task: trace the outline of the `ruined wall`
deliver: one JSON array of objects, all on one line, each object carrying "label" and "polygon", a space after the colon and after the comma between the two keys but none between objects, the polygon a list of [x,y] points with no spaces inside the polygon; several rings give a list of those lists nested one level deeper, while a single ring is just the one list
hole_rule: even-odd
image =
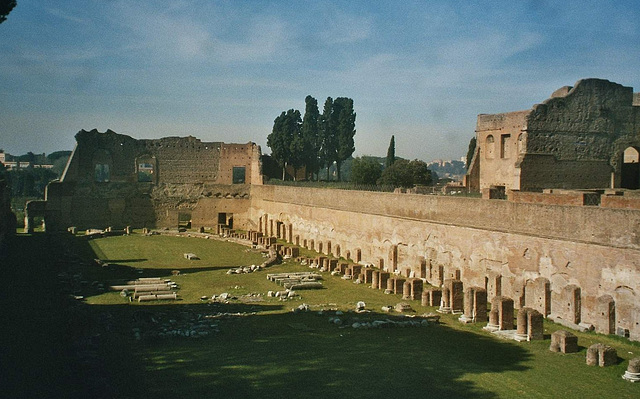
[{"label": "ruined wall", "polygon": [[16,217],[11,210],[11,190],[5,171],[4,165],[0,164],[0,253],[5,248],[11,236],[15,235],[16,229]]},{"label": "ruined wall", "polygon": [[[193,137],[168,137],[155,140],[138,140],[110,131],[103,133],[94,130],[89,132],[82,130],[76,136],[77,144],[69,160],[61,181],[49,183],[46,194],[47,208],[47,226],[52,229],[65,229],[69,226],[76,226],[80,228],[113,226],[118,227],[177,227],[179,220],[186,221],[191,220],[192,225],[212,227],[218,224],[218,216],[199,208],[216,208],[218,203],[224,203],[229,213],[236,212],[239,216],[248,209],[248,185],[262,183],[260,168],[260,147],[253,143],[241,144],[229,144],[214,142],[203,142]],[[241,215],[238,219],[241,226],[244,219]],[[201,199],[205,205],[199,205]]]},{"label": "ruined wall", "polygon": [[520,111],[508,113],[491,115],[482,114],[478,116],[476,131],[480,166],[479,174],[480,182],[480,190],[494,186],[503,186],[507,189],[520,189],[519,169],[513,168],[520,156],[523,142],[526,138],[523,134],[525,118],[529,111]]},{"label": "ruined wall", "polygon": [[550,98],[528,110],[492,115],[479,115],[476,129],[478,142],[481,148],[480,166],[480,190],[494,186],[503,186],[507,189],[530,191],[540,191],[546,188],[564,188],[569,189],[622,187],[623,151],[629,147],[640,148],[640,110],[632,88],[600,79],[585,79],[577,82],[574,87],[566,86],[555,91]]},{"label": "ruined wall", "polygon": [[[628,330],[632,339],[640,340],[639,314],[640,306],[636,298],[640,291],[640,211],[585,207],[537,205],[464,198],[456,198],[383,193],[360,192],[268,186],[252,187],[251,229],[265,231],[278,225],[287,229],[287,236],[298,236],[300,243],[313,241],[315,248],[339,247],[342,255],[360,253],[363,261],[406,273],[410,271],[436,285],[458,273],[466,286],[488,287],[490,296],[505,295],[514,299],[517,307],[532,303],[557,317],[567,316],[570,311],[560,306],[569,294],[566,287],[572,285],[580,288],[579,306],[581,322],[607,328],[597,308],[607,294],[615,300],[616,327]],[[541,278],[548,280],[549,293],[539,291],[545,284]]]}]

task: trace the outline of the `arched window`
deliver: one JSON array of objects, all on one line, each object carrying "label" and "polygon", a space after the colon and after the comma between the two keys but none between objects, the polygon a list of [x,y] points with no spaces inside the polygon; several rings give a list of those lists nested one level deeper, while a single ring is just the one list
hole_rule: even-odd
[{"label": "arched window", "polygon": [[485,157],[488,159],[493,159],[495,155],[495,140],[493,136],[494,135],[489,135],[486,137],[485,144],[486,142],[485,149]]},{"label": "arched window", "polygon": [[151,156],[143,156],[136,159],[137,182],[155,182],[155,158]]},{"label": "arched window", "polygon": [[97,182],[109,182],[112,166],[112,159],[111,154],[106,150],[100,149],[95,152],[93,157],[94,171],[94,180]]},{"label": "arched window", "polygon": [[623,154],[623,160],[621,172],[621,187],[631,189],[640,189],[640,151],[636,148],[631,146],[626,148]]}]

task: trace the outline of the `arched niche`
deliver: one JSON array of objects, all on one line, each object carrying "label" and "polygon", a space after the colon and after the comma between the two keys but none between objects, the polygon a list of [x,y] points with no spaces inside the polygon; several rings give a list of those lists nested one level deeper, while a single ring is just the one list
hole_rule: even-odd
[{"label": "arched niche", "polygon": [[93,175],[94,181],[100,183],[109,182],[111,179],[111,173],[113,169],[113,160],[110,152],[104,149],[99,149],[94,152],[92,161],[94,174]]},{"label": "arched niche", "polygon": [[485,140],[485,158],[488,159],[493,159],[495,156],[495,139],[493,135],[488,135]]},{"label": "arched niche", "polygon": [[621,167],[621,188],[634,189],[640,189],[640,151],[637,147],[629,146],[624,151],[622,155],[623,160]]}]

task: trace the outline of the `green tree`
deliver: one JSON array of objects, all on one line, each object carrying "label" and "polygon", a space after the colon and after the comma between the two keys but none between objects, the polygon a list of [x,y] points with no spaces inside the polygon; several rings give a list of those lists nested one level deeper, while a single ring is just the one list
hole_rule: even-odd
[{"label": "green tree", "polygon": [[301,132],[304,144],[305,162],[308,176],[312,179],[315,172],[317,174],[320,167],[320,153],[322,146],[322,142],[319,130],[320,115],[319,113],[317,100],[309,95],[305,99],[305,113],[303,118]]},{"label": "green tree", "polygon": [[392,135],[388,149],[386,158],[385,167],[390,167],[395,161],[395,139],[394,135]]},{"label": "green tree", "polygon": [[320,129],[321,146],[320,155],[320,164],[326,167],[327,171],[327,179],[331,178],[330,177],[329,169],[337,158],[338,141],[337,138],[337,117],[333,99],[329,96],[325,102],[322,115],[321,114]]},{"label": "green tree", "polygon": [[389,167],[384,169],[380,178],[377,184],[384,185],[388,185],[396,187],[410,188],[416,185],[430,185],[432,181],[432,177],[427,165],[425,162],[418,160],[409,161],[404,159],[398,159]]},{"label": "green tree", "polygon": [[289,150],[287,139],[285,135],[286,112],[283,111],[280,116],[275,119],[271,134],[268,135],[267,140],[267,144],[271,150],[271,157],[279,164],[282,169],[282,181],[285,178],[286,162],[289,156],[288,152]]},{"label": "green tree", "polygon": [[274,120],[272,132],[267,138],[267,144],[270,148],[272,152],[272,156],[282,168],[282,179],[285,179],[287,165],[291,165],[294,169],[294,174],[301,165],[303,157],[303,141],[300,133],[301,121],[300,111],[291,109],[283,113]]},{"label": "green tree", "polygon": [[356,133],[355,126],[356,114],[353,107],[353,100],[349,98],[339,97],[334,102],[335,113],[338,116],[337,121],[338,123],[336,132],[338,145],[335,158],[337,173],[337,177],[340,182],[341,179],[341,166],[342,162],[350,158],[355,150],[355,146],[354,137]]},{"label": "green tree", "polygon": [[477,142],[476,137],[472,137],[469,143],[468,150],[466,157],[466,166],[467,170],[470,168],[472,159],[474,154]]},{"label": "green tree", "polygon": [[362,156],[364,157],[358,157],[354,159],[351,165],[351,180],[353,183],[365,185],[375,185],[377,181],[381,176],[382,172],[381,164],[372,157]]},{"label": "green tree", "polygon": [[18,3],[14,0],[0,0],[0,23],[5,22],[6,18],[8,15],[17,4]]},{"label": "green tree", "polygon": [[287,161],[289,165],[293,168],[293,179],[297,180],[297,172],[305,163],[307,159],[306,157],[304,141],[301,131],[302,121],[300,112],[297,110],[290,110],[287,112],[286,127],[287,131],[286,135],[289,139],[289,158]]}]

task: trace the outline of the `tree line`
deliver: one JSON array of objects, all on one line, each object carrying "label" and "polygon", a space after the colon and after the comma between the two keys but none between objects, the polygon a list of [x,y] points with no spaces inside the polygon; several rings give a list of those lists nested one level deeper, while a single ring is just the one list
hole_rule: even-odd
[{"label": "tree line", "polygon": [[337,180],[341,180],[340,167],[345,160],[349,159],[355,150],[354,136],[356,132],[355,127],[356,114],[354,110],[353,99],[344,97],[333,98],[329,97],[325,101],[322,114],[320,114],[317,100],[310,95],[305,98],[305,112],[303,117],[299,110],[291,109],[284,111],[275,119],[272,131],[267,138],[267,144],[272,151],[271,155],[282,169],[284,181],[286,168],[291,167],[294,172],[294,180],[301,168],[305,168],[305,179],[313,180],[314,174],[317,176],[320,169],[326,166],[329,179],[329,169],[335,162],[337,171]]},{"label": "tree line", "polygon": [[351,168],[351,179],[353,183],[364,185],[371,185],[386,186],[410,188],[416,185],[429,185],[438,179],[433,172],[428,169],[428,165],[423,161],[415,159],[411,161],[404,159],[395,157],[395,136],[392,135],[384,163],[375,157],[365,156],[354,158]]}]

